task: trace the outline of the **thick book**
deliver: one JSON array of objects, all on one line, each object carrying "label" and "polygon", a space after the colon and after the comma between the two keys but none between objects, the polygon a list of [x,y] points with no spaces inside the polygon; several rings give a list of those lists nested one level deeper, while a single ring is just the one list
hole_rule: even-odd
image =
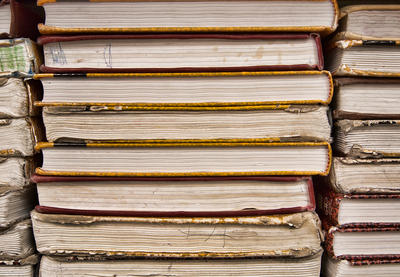
[{"label": "thick book", "polygon": [[0,228],[7,228],[13,224],[24,219],[29,218],[29,212],[33,209],[34,205],[36,199],[35,190],[32,185],[24,188],[4,187],[0,187]]},{"label": "thick book", "polygon": [[392,277],[396,277],[400,275],[400,259],[395,257],[393,258],[384,257],[382,258],[368,258],[356,259],[352,258],[342,259],[336,259],[328,255],[324,255],[322,261],[322,276],[329,277],[350,277],[357,276],[374,277],[379,276]]},{"label": "thick book", "polygon": [[310,211],[315,210],[315,205],[312,181],[310,177],[174,177],[121,178],[105,177],[64,177],[35,175],[30,179],[37,184],[39,203],[42,207],[55,213],[82,214],[148,216],[228,216],[261,215]]},{"label": "thick book", "polygon": [[72,255],[87,255],[122,256],[147,257],[225,258],[264,257],[290,257],[295,258],[306,257],[320,252],[322,236],[318,216],[312,212],[307,212],[284,215],[276,215],[249,217],[193,217],[189,218],[175,217],[148,217],[75,215],[42,213],[47,211],[38,207],[31,214],[34,233],[38,251],[43,254],[60,255],[67,252]]},{"label": "thick book", "polygon": [[34,146],[36,142],[41,140],[42,137],[39,125],[40,125],[35,118],[12,118],[0,119],[0,157],[6,157],[13,156],[26,157],[34,155]]},{"label": "thick book", "polygon": [[6,229],[0,231],[0,238],[2,242],[0,246],[0,260],[18,260],[26,258],[34,254],[35,250],[35,245],[32,230],[32,225],[30,219],[28,219],[18,222]]},{"label": "thick book", "polygon": [[379,120],[339,120],[335,122],[335,150],[345,155],[349,155],[355,157],[372,157],[376,158],[389,157],[400,157],[400,121],[396,120],[386,120],[383,119]]},{"label": "thick book", "polygon": [[35,43],[29,39],[23,38],[18,38],[14,39],[0,39],[0,77],[31,77],[34,73],[39,71],[40,60],[41,60],[39,52]]},{"label": "thick book", "polygon": [[326,52],[326,68],[335,76],[360,76],[383,77],[400,77],[400,41],[384,40],[340,40],[334,42],[327,47]]},{"label": "thick book", "polygon": [[38,94],[43,96],[43,101],[36,102],[36,106],[56,106],[60,105],[79,106],[102,106],[106,105],[121,106],[127,105],[138,106],[233,106],[242,105],[246,106],[280,104],[329,104],[333,95],[332,77],[328,71],[261,71],[257,72],[215,72],[193,73],[155,73],[151,74],[141,73],[87,73],[80,76],[73,74],[35,74],[34,78],[40,81],[43,87]]},{"label": "thick book", "polygon": [[334,108],[333,115],[335,119],[353,119],[357,120],[374,119],[400,119],[400,113],[398,105],[400,102],[400,78],[353,77],[340,77],[335,79],[335,100],[333,106]]},{"label": "thick book", "polygon": [[327,254],[338,259],[355,259],[400,258],[400,224],[371,223],[365,224],[349,224],[342,226],[329,226],[326,221],[323,221],[323,226],[326,231],[325,242],[325,249]]},{"label": "thick book", "polygon": [[400,194],[400,159],[394,158],[364,158],[340,157],[333,157],[332,168],[330,172],[328,180],[324,178],[317,178],[317,181],[323,183],[328,183],[327,185],[332,186],[336,192],[344,194]]},{"label": "thick book", "polygon": [[34,106],[34,102],[40,100],[41,96],[39,97],[40,89],[35,88],[41,85],[39,81],[29,80],[25,81],[19,78],[0,78],[0,118],[20,118],[30,116],[35,116],[39,114],[39,107]]},{"label": "thick book", "polygon": [[398,211],[400,208],[400,194],[345,194],[338,192],[327,183],[315,182],[316,188],[317,211],[320,217],[329,222],[335,226],[339,225],[343,227],[351,224],[400,223],[400,217]]},{"label": "thick book", "polygon": [[2,187],[6,186],[11,187],[24,187],[30,184],[30,180],[29,179],[34,170],[35,163],[34,159],[30,158],[14,157],[0,157],[0,186]]},{"label": "thick book", "polygon": [[186,139],[199,140],[222,139],[278,139],[282,141],[330,141],[331,129],[328,113],[328,107],[313,105],[306,106],[288,105],[275,105],[271,106],[244,106],[222,107],[168,107],[102,106],[89,106],[85,107],[67,106],[43,107],[43,119],[47,141],[112,141],[153,140],[168,140]]},{"label": "thick book", "polygon": [[[1,2],[10,2],[10,7],[7,7],[10,13],[10,21],[8,24],[8,36],[15,38],[22,38],[20,37],[29,38],[35,40],[39,35],[38,24],[44,22],[45,16],[43,7],[38,7],[35,0],[4,0]],[[1,22],[3,20],[0,16]],[[0,11],[2,8],[0,6]]]},{"label": "thick book", "polygon": [[88,35],[66,36],[47,36],[39,37],[38,43],[43,46],[44,56],[44,64],[40,66],[41,72],[59,73],[76,72],[114,72],[118,73],[125,72],[131,73],[138,72],[174,72],[247,71],[280,70],[300,70],[323,69],[323,57],[319,34],[265,34],[261,33],[245,34],[217,34],[213,33],[195,34],[186,34],[146,34],[124,35]]},{"label": "thick book", "polygon": [[337,39],[350,39],[373,40],[398,40],[400,37],[400,32],[398,27],[400,24],[400,5],[392,4],[381,4],[380,1],[376,1],[376,4],[353,5],[345,7],[340,10],[339,25],[336,36]]},{"label": "thick book", "polygon": [[173,275],[179,277],[186,277],[197,276],[202,277],[217,276],[221,277],[234,276],[252,276],[256,277],[267,276],[290,276],[305,277],[319,276],[321,259],[321,252],[309,257],[293,259],[280,258],[268,259],[263,258],[241,259],[136,259],[122,258],[115,260],[108,260],[104,258],[95,259],[90,257],[67,257],[43,256],[41,261],[39,273],[41,277],[51,277],[55,275],[59,277],[76,276],[100,276],[106,274],[121,277],[154,275],[163,276]]},{"label": "thick book", "polygon": [[314,1],[310,0],[292,1],[284,1],[280,0],[270,1],[209,1],[205,0],[197,1],[74,1],[53,1],[39,0],[37,4],[44,7],[46,15],[46,23],[39,25],[40,32],[44,34],[77,33],[111,33],[144,32],[247,32],[257,31],[270,32],[315,32],[328,33],[333,32],[336,27],[339,12],[335,0],[326,0]]},{"label": "thick book", "polygon": [[268,142],[255,139],[251,140],[187,140],[141,141],[126,143],[100,143],[96,142],[86,143],[38,143],[35,149],[43,151],[43,166],[36,169],[36,173],[40,175],[93,176],[242,176],[275,175],[327,175],[330,169],[331,157],[331,150],[328,142],[296,142],[292,143],[278,142]]},{"label": "thick book", "polygon": [[0,3],[0,38],[7,38],[9,37],[9,33],[11,21],[11,11],[9,3],[9,0],[1,0]]}]

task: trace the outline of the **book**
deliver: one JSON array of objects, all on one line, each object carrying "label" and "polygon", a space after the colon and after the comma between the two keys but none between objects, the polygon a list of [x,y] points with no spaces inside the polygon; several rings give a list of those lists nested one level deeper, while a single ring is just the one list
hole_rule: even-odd
[{"label": "book", "polygon": [[29,212],[33,209],[36,198],[35,191],[32,185],[24,188],[0,187],[0,228],[7,228],[18,221],[24,219],[29,218]]},{"label": "book", "polygon": [[60,277],[65,277],[71,274],[76,276],[81,275],[94,275],[107,274],[122,277],[127,277],[132,274],[139,276],[154,274],[161,276],[165,275],[184,276],[188,277],[196,275],[201,277],[216,276],[247,276],[251,273],[251,276],[293,276],[294,271],[298,277],[319,276],[320,268],[321,254],[319,253],[309,257],[293,259],[278,258],[268,259],[263,258],[241,259],[128,259],[108,260],[104,258],[95,259],[88,257],[67,257],[43,256],[42,258],[39,272],[41,277],[48,277],[56,275]]},{"label": "book", "polygon": [[372,77],[368,78],[352,77],[340,77],[335,79],[335,96],[333,116],[337,119],[353,119],[357,120],[368,119],[400,119],[400,115],[397,104],[400,100],[400,95],[398,92],[400,88],[400,79],[394,78],[380,78]]},{"label": "book", "polygon": [[39,53],[34,42],[28,39],[22,38],[18,38],[16,39],[0,39],[0,77],[28,77],[33,75],[33,73],[38,72],[40,63],[40,58]]},{"label": "book", "polygon": [[0,246],[0,260],[16,260],[23,259],[34,254],[35,250],[35,245],[32,231],[32,227],[30,219],[28,219],[18,222],[7,229],[0,231],[0,236],[2,243]]},{"label": "book", "polygon": [[370,4],[346,6],[340,10],[339,25],[337,32],[336,38],[341,39],[348,39],[377,40],[396,40],[400,38],[400,33],[397,27],[400,23],[399,19],[400,15],[400,5],[380,3],[380,1],[376,1],[376,4]]},{"label": "book", "polygon": [[[328,184],[333,187],[338,192],[344,194],[396,194],[400,193],[400,160],[396,158],[361,158],[363,159],[348,157],[334,157],[332,163],[332,168],[329,175]],[[318,182],[325,183],[327,180],[323,178],[317,178]]]},{"label": "book", "polygon": [[55,213],[82,214],[152,216],[167,216],[172,214],[176,216],[221,216],[260,215],[314,211],[315,205],[312,181],[310,177],[206,177],[154,178],[129,178],[41,176],[33,175],[31,180],[37,184],[39,203],[42,209]]},{"label": "book", "polygon": [[10,0],[10,6],[9,8],[11,12],[11,23],[9,23],[9,36],[15,38],[28,38],[34,41],[39,35],[39,31],[37,25],[42,22],[44,22],[45,16],[43,7],[37,6],[36,1],[32,0]]},{"label": "book", "polygon": [[34,155],[34,148],[35,142],[39,141],[41,137],[41,133],[35,119],[27,117],[28,118],[15,118],[0,119],[0,157],[15,156],[20,156],[25,157]]},{"label": "book", "polygon": [[370,224],[348,224],[344,226],[326,226],[326,222],[322,222],[326,231],[325,242],[325,249],[327,254],[337,259],[375,259],[379,258],[383,259],[388,258],[399,258],[400,248],[400,243],[399,236],[400,228],[399,223],[393,224],[376,223]]},{"label": "book", "polygon": [[39,109],[32,104],[36,101],[42,98],[37,94],[40,93],[40,89],[32,89],[35,87],[39,86],[39,81],[29,80],[25,81],[19,78],[0,78],[0,118],[20,118],[30,116],[35,116],[39,115]]},{"label": "book", "polygon": [[399,138],[400,134],[399,121],[395,120],[385,120],[339,120],[335,122],[336,134],[335,149],[341,153],[357,157],[372,157],[376,158],[389,157],[400,157],[400,149]]},{"label": "book", "polygon": [[0,3],[0,38],[8,38],[9,34],[10,27],[11,21],[11,12],[9,4],[9,1],[2,0]]},{"label": "book", "polygon": [[8,259],[1,260],[0,258],[0,276],[32,277],[35,273],[35,265],[39,262],[39,258],[36,254],[20,259],[6,260]]},{"label": "book", "polygon": [[236,1],[232,2],[216,1],[160,1],[156,2],[140,1],[41,1],[37,4],[44,7],[46,15],[46,24],[39,24],[39,29],[42,34],[79,33],[167,32],[235,32],[239,31],[288,32],[319,32],[330,33],[336,28],[338,12],[336,1],[332,0],[312,1],[308,0],[296,1]]},{"label": "book", "polygon": [[186,139],[198,140],[215,139],[274,139],[278,138],[282,141],[330,141],[331,128],[328,116],[328,107],[313,105],[307,106],[284,105],[267,106],[212,107],[163,107],[105,106],[71,107],[67,106],[43,107],[43,120],[46,132],[47,141],[116,141]]},{"label": "book", "polygon": [[0,187],[24,187],[29,185],[30,183],[29,179],[35,167],[35,163],[34,159],[30,158],[22,157],[15,157],[10,156],[6,157],[0,157]]},{"label": "book", "polygon": [[397,258],[381,258],[367,259],[369,258],[361,259],[351,259],[353,258],[343,259],[339,260],[334,258],[327,255],[323,255],[322,272],[322,276],[331,277],[344,277],[359,276],[374,277],[380,275],[387,277],[394,277],[399,276],[400,272],[400,260]]},{"label": "book", "polygon": [[327,54],[326,59],[326,68],[335,76],[360,76],[383,77],[400,77],[400,61],[399,63],[400,52],[399,41],[385,40],[340,40],[334,42],[328,47],[326,49]]},{"label": "book", "polygon": [[91,176],[224,176],[287,175],[327,175],[330,169],[331,153],[329,142],[299,142],[295,143],[267,142],[263,140],[218,140],[210,141],[204,140],[196,141],[186,140],[166,141],[156,141],[124,143],[79,143],[75,144],[67,143],[38,143],[36,149],[42,151],[43,157],[43,167],[35,169],[37,174],[42,175]]},{"label": "book", "polygon": [[398,4],[398,1],[396,0],[338,0],[337,2],[339,7],[341,8],[341,7],[353,5],[362,5],[369,4],[367,5],[382,4]]},{"label": "book", "polygon": [[216,258],[265,257],[290,257],[295,258],[306,257],[320,252],[321,235],[318,217],[315,213],[311,212],[298,213],[286,215],[274,215],[255,217],[201,217],[187,218],[165,217],[131,217],[54,214],[41,213],[40,209],[32,211],[31,215],[34,233],[38,251],[45,255],[61,255],[67,252],[70,255],[76,255],[133,256],[137,257]]},{"label": "book", "polygon": [[215,34],[211,33],[197,34],[186,34],[147,34],[125,35],[88,35],[66,36],[44,36],[38,38],[38,43],[43,46],[44,58],[44,64],[40,66],[41,72],[59,73],[76,72],[88,73],[111,72],[119,73],[126,72],[130,73],[139,72],[178,72],[245,71],[280,70],[300,70],[323,69],[323,59],[319,34],[265,34],[261,33],[247,34]]},{"label": "book", "polygon": [[217,72],[195,73],[157,73],[149,74],[141,73],[120,73],[87,73],[80,76],[73,74],[35,74],[34,78],[40,81],[43,87],[38,94],[43,96],[42,102],[36,102],[36,106],[54,106],[61,105],[80,106],[101,105],[164,106],[243,106],[278,104],[329,104],[332,98],[333,92],[332,77],[328,71],[276,71],[272,72],[260,71],[258,72]]},{"label": "book", "polygon": [[341,227],[353,224],[364,224],[383,223],[387,224],[400,222],[400,218],[397,211],[400,209],[400,194],[345,194],[335,191],[335,189],[326,184],[316,182],[316,191],[317,209],[319,216],[334,226],[340,225]]}]

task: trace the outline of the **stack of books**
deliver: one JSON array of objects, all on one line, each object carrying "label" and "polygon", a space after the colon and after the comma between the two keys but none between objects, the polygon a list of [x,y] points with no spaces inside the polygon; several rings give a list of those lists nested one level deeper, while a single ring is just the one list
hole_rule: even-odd
[{"label": "stack of books", "polygon": [[32,179],[38,186],[39,206],[31,213],[38,251],[44,255],[40,267],[41,276],[61,276],[106,274],[118,276],[141,275],[212,276],[319,276],[322,250],[320,222],[316,213],[311,175],[328,175],[331,163],[330,128],[327,106],[332,99],[333,87],[331,74],[324,70],[320,35],[328,35],[336,26],[337,4],[330,0],[274,1],[41,1],[46,13],[46,23],[38,26],[42,35],[37,42],[43,47],[44,61],[40,68],[42,73],[33,77],[42,83],[43,99],[35,104],[42,107],[47,140],[37,144],[35,148],[43,154],[43,162]]},{"label": "stack of books", "polygon": [[27,34],[25,30],[18,31],[14,23],[10,31],[11,15],[11,9],[9,3],[2,1],[0,5],[0,60],[0,241],[0,276],[33,276],[34,270],[34,265],[38,262],[38,258],[35,254],[35,248],[30,217],[30,213],[36,202],[36,191],[33,185],[29,180],[34,168],[34,145],[40,134],[36,127],[34,116],[38,116],[38,109],[32,106],[36,95],[31,94],[32,89],[37,83],[33,81],[24,82],[24,77],[30,77],[39,64],[34,45],[28,38],[12,38],[19,34]]},{"label": "stack of books", "polygon": [[370,276],[400,276],[400,219],[399,215],[400,205],[400,115],[398,105],[400,101],[400,50],[399,43],[400,33],[398,27],[400,16],[400,5],[358,5],[342,8],[338,31],[331,45],[328,57],[329,62],[328,66],[334,75],[336,88],[333,113],[335,120],[335,153],[330,177],[320,183],[318,196],[319,208],[327,231],[326,248],[328,254],[324,265],[325,276],[353,276],[357,275]]}]

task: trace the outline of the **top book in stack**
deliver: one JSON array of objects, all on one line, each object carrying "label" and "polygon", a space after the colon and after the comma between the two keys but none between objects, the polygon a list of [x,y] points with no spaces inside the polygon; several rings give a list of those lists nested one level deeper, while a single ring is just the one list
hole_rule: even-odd
[{"label": "top book in stack", "polygon": [[42,34],[100,33],[153,32],[208,32],[221,31],[225,32],[238,31],[245,32],[249,31],[286,32],[315,32],[327,34],[333,32],[337,25],[338,8],[335,0],[301,0],[223,1],[196,0],[164,1],[129,1],[124,0],[114,1],[59,1],[39,0],[37,4],[44,7],[46,14],[46,24],[39,24],[39,29]]}]

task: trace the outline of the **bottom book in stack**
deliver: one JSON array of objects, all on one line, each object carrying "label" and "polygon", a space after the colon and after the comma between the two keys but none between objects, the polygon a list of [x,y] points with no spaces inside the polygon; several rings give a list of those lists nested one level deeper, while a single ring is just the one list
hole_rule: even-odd
[{"label": "bottom book in stack", "polygon": [[327,233],[325,244],[326,253],[323,264],[323,275],[329,277],[375,276],[379,275],[393,277],[400,275],[400,217],[398,212],[400,208],[400,159],[369,159],[343,158],[335,157],[330,177],[318,179],[317,190],[317,196],[318,210],[323,222],[323,226]]},{"label": "bottom book in stack", "polygon": [[40,267],[40,276],[82,276],[102,274],[106,276],[245,276],[319,276],[322,250],[321,245],[322,238],[319,218],[314,211],[315,205],[311,179],[307,177],[205,177],[151,178],[58,177],[34,176],[32,180],[37,181],[40,205],[31,214],[38,251],[44,255]]}]

